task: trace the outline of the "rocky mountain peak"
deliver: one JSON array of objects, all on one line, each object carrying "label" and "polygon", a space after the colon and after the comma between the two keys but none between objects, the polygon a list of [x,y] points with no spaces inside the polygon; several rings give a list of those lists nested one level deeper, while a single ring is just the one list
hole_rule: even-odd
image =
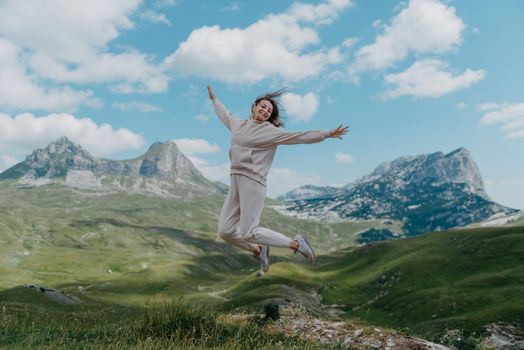
[{"label": "rocky mountain peak", "polygon": [[70,147],[80,147],[80,146],[71,141],[68,137],[64,135],[56,140],[52,141],[48,146],[47,148],[52,152],[61,151],[59,150],[64,150]]},{"label": "rocky mountain peak", "polygon": [[486,198],[489,198],[485,192],[481,174],[470,152],[464,148],[460,148],[444,156],[443,160],[437,165],[442,165],[441,173],[444,179],[446,176],[451,182],[458,183],[464,183],[469,184],[476,193]]},{"label": "rocky mountain peak", "polygon": [[153,152],[166,152],[177,153],[181,151],[179,149],[175,142],[171,140],[168,140],[164,142],[156,142],[151,145],[146,153]]},{"label": "rocky mountain peak", "polygon": [[65,136],[63,136],[58,139],[50,143],[45,149],[47,151],[51,154],[58,154],[67,152],[73,154],[81,153],[82,151],[86,152],[81,146],[73,142]]},{"label": "rocky mountain peak", "polygon": [[147,152],[137,158],[125,160],[118,160],[100,159],[93,156],[79,145],[64,136],[52,142],[45,148],[35,150],[22,162],[8,169],[0,175],[0,180],[7,179],[15,180],[23,186],[39,186],[54,183],[64,183],[72,187],[112,191],[129,191],[154,193],[164,195],[172,194],[183,195],[192,195],[196,193],[214,193],[224,191],[224,186],[208,181],[181,151],[173,141],[157,142],[150,147]]},{"label": "rocky mountain peak", "polygon": [[46,161],[64,159],[76,159],[77,163],[81,159],[88,162],[92,162],[96,159],[92,155],[79,145],[73,142],[65,136],[63,136],[58,139],[50,143],[46,148],[34,150],[26,159],[26,161],[39,163]]},{"label": "rocky mountain peak", "polygon": [[[491,218],[495,215],[506,216],[516,214],[518,210],[505,207],[492,201],[485,192],[482,179],[478,168],[469,151],[464,148],[459,148],[447,154],[440,152],[411,156],[404,156],[381,164],[370,174],[339,189],[321,188],[310,189],[303,187],[278,198],[288,202],[283,210],[291,215],[299,213],[300,217],[315,218],[330,218],[354,220],[395,220],[401,223],[403,232],[408,235],[416,235],[424,232],[444,230],[453,227],[464,226]],[[376,238],[384,235],[381,229],[371,234]]]},{"label": "rocky mountain peak", "polygon": [[406,156],[400,157],[392,161],[382,163],[370,174],[357,181],[357,183],[377,182],[386,182],[395,183],[400,186],[407,183],[413,184],[432,183],[433,185],[452,184],[465,184],[467,189],[471,192],[486,198],[489,198],[485,191],[481,176],[478,168],[469,151],[463,147],[446,154],[439,152],[414,156]]},{"label": "rocky mountain peak", "polygon": [[191,162],[179,149],[174,141],[169,140],[165,142],[157,142],[153,144],[145,154],[141,157],[142,161],[140,168],[140,174],[144,176],[155,176],[168,177],[173,175],[180,176],[185,176],[198,171]]},{"label": "rocky mountain peak", "polygon": [[465,147],[461,147],[449,153],[447,156],[451,156],[460,155],[466,156],[471,158],[471,154]]}]

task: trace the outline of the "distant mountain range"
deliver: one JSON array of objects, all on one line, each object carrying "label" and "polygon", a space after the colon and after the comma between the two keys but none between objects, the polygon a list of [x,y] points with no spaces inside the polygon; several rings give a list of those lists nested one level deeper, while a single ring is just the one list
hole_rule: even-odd
[{"label": "distant mountain range", "polygon": [[74,143],[65,136],[50,143],[46,148],[34,150],[23,162],[19,163],[0,174],[0,180],[15,180],[18,185],[32,187],[55,183],[64,184],[77,189],[104,192],[114,192],[149,193],[159,195],[171,195],[179,197],[217,193],[223,193],[228,190],[226,185],[216,182],[212,182],[205,178],[191,162],[178,148],[176,144],[172,141],[154,143],[145,154],[131,160],[110,160],[96,158],[79,145]]},{"label": "distant mountain range", "polygon": [[417,235],[425,232],[445,230],[454,227],[465,226],[487,220],[494,217],[516,217],[519,211],[493,202],[485,191],[480,173],[469,151],[463,147],[447,154],[440,152],[414,156],[405,156],[381,164],[370,174],[341,188],[313,186],[309,185],[293,190],[278,198],[287,204],[276,208],[283,213],[316,219],[372,220],[376,219],[401,221],[402,232],[380,230],[372,234],[390,238],[406,235]]},{"label": "distant mountain range", "polygon": [[[360,242],[365,242],[416,235],[424,232],[445,230],[454,227],[460,227],[491,220],[502,224],[521,213],[517,210],[503,206],[492,201],[485,191],[481,175],[470,153],[463,147],[448,154],[436,153],[413,156],[406,156],[381,164],[371,173],[354,182],[339,188],[306,185],[289,192],[278,198],[286,204],[273,207],[284,214],[319,220],[345,220],[356,221],[379,220],[383,223],[360,233]],[[214,194],[226,194],[227,185],[206,179],[172,141],[154,143],[147,152],[136,158],[128,160],[110,160],[97,158],[67,138],[63,137],[50,143],[46,148],[34,150],[25,160],[0,174],[0,180],[9,180],[19,187],[37,187],[50,184],[62,184],[79,191],[89,193],[138,193],[151,195],[170,196],[181,199]]]}]

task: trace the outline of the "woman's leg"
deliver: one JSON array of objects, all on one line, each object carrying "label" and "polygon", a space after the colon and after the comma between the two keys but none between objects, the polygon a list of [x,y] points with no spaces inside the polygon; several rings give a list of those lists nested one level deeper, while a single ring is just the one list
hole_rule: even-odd
[{"label": "woman's leg", "polygon": [[218,231],[220,237],[229,243],[240,248],[253,252],[257,251],[259,248],[257,244],[248,242],[243,238],[238,229],[237,226],[240,220],[241,215],[238,179],[239,176],[234,175],[230,177],[230,187],[221,211],[219,220]]},{"label": "woman's leg", "polygon": [[239,175],[237,176],[232,176],[237,178],[239,200],[240,206],[240,221],[239,232],[244,240],[262,245],[289,248],[292,242],[292,239],[278,232],[265,228],[259,226],[260,217],[263,211],[266,194],[266,187],[255,181],[245,176]]}]

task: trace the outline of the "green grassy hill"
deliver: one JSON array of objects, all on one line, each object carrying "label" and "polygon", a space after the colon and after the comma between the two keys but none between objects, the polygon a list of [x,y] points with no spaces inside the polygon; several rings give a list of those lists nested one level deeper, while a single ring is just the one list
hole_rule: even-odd
[{"label": "green grassy hill", "polygon": [[[234,249],[219,238],[215,231],[221,206],[224,198],[220,195],[196,198],[182,201],[175,198],[118,193],[102,195],[76,191],[64,186],[54,185],[28,189],[13,189],[8,181],[0,181],[0,289],[27,283],[50,286],[65,285],[91,293],[99,293],[107,298],[114,294],[115,299],[122,300],[118,292],[108,293],[109,289],[125,290],[124,300],[141,302],[152,295],[169,297],[175,294],[206,290],[205,295],[215,292],[215,288],[207,288],[215,279],[228,281],[238,274],[256,271],[258,263],[246,254]],[[291,236],[299,232],[306,233],[322,253],[334,248],[354,243],[354,233],[369,227],[375,223],[351,223],[327,224],[286,217],[270,209],[265,209],[261,224]],[[274,249],[277,259],[287,259],[290,253],[285,250]],[[215,272],[229,269],[227,278]],[[200,276],[206,276],[209,280],[200,280]]]},{"label": "green grassy hill", "polygon": [[[458,230],[427,234],[421,237],[378,243],[352,249],[345,249],[329,255],[321,256],[318,265],[311,268],[286,262],[274,264],[264,278],[256,281],[247,278],[228,289],[223,296],[231,300],[224,304],[226,308],[253,305],[268,298],[300,298],[302,294],[309,296],[305,301],[317,306],[319,313],[329,305],[344,312],[345,317],[359,317],[374,324],[396,328],[408,328],[418,334],[429,336],[455,327],[469,331],[481,331],[483,325],[496,321],[515,322],[524,328],[524,239],[524,227],[505,227],[468,230]],[[318,295],[316,303],[311,296]]]},{"label": "green grassy hill", "polygon": [[377,223],[347,223],[329,224],[286,217],[270,209],[265,210],[261,224],[291,236],[302,231],[309,236],[319,255],[318,263],[311,268],[302,258],[282,249],[273,249],[271,270],[261,279],[256,277],[257,262],[247,254],[231,247],[217,237],[214,231],[223,197],[219,195],[182,201],[172,198],[118,193],[99,195],[76,192],[67,187],[55,185],[31,189],[13,189],[8,181],[0,181],[0,294],[4,303],[12,299],[16,285],[38,284],[66,291],[82,299],[100,303],[143,306],[161,303],[179,297],[227,311],[239,308],[260,310],[260,305],[270,300],[301,303],[312,313],[322,315],[338,312],[345,317],[358,317],[370,323],[409,331],[428,337],[441,333],[449,327],[479,332],[486,323],[496,321],[514,322],[523,327],[524,303],[524,232],[523,226],[450,231],[356,247],[354,234]]}]

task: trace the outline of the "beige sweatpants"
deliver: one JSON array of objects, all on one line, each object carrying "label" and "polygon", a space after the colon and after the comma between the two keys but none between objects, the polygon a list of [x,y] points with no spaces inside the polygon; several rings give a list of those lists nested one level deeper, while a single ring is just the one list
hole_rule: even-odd
[{"label": "beige sweatpants", "polygon": [[256,250],[258,245],[263,245],[289,248],[292,241],[292,239],[278,232],[258,226],[263,208],[266,195],[266,187],[254,180],[246,176],[242,175],[232,174],[230,177],[230,188],[220,214],[218,232],[222,239],[235,246],[253,252]]}]

